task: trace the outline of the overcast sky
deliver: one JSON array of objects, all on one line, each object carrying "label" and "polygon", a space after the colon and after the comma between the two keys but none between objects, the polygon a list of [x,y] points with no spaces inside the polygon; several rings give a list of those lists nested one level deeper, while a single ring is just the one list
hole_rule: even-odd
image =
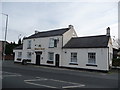
[{"label": "overcast sky", "polygon": [[[98,35],[102,35],[106,34],[106,28],[109,27],[111,28],[111,34],[112,38],[114,35],[117,39],[118,35],[118,2],[114,1],[116,2],[2,2],[2,13],[5,13],[9,15],[8,30],[7,37],[7,41],[11,42],[12,41],[16,41],[17,43],[18,37],[21,37],[28,36],[32,34],[33,34],[35,30],[42,31],[50,30],[55,29],[64,28],[68,27],[69,24],[73,25],[79,37],[85,36]],[[2,29],[0,35],[0,40],[3,40],[4,38],[5,23],[6,17],[5,15],[2,15]]]}]

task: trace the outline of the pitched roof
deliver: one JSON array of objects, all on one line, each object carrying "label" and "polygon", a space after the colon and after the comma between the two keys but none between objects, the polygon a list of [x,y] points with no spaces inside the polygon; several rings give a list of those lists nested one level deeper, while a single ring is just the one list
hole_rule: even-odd
[{"label": "pitched roof", "polygon": [[63,28],[61,29],[53,30],[41,32],[39,32],[28,37],[27,37],[23,39],[27,39],[36,38],[43,37],[56,36],[63,35],[67,30],[68,32],[69,28]]},{"label": "pitched roof", "polygon": [[100,35],[98,36],[93,36],[83,37],[79,37],[71,38],[70,42],[69,40],[68,43],[62,48],[103,48],[108,46],[109,37],[105,35]]},{"label": "pitched roof", "polygon": [[15,46],[14,50],[22,50],[23,49],[23,45],[20,45],[16,47]]}]

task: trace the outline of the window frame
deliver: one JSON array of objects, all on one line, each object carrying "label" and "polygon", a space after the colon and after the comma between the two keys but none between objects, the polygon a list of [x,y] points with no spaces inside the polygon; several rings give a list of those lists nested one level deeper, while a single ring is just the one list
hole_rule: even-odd
[{"label": "window frame", "polygon": [[[27,52],[27,58],[30,59],[32,58],[32,53],[31,52]],[[30,56],[29,57],[29,55],[30,55]]]},{"label": "window frame", "polygon": [[58,40],[54,38],[50,38],[49,41],[49,48],[53,48],[57,47],[58,41]]},{"label": "window frame", "polygon": [[54,47],[57,47],[57,41],[58,40],[54,39]]},{"label": "window frame", "polygon": [[[74,63],[77,64],[77,56],[77,52],[71,52],[71,58],[70,63]],[[76,56],[73,55],[75,55],[76,53]],[[76,60],[76,61],[75,62],[75,60]]]},{"label": "window frame", "polygon": [[88,64],[96,65],[96,52],[88,52]]},{"label": "window frame", "polygon": [[[48,61],[54,61],[54,52],[48,52]],[[52,59],[49,58],[51,58],[50,54],[53,54]]]},{"label": "window frame", "polygon": [[28,39],[27,45],[27,49],[31,49],[31,42],[33,41],[29,40]]},{"label": "window frame", "polygon": [[50,38],[49,41],[49,48],[54,48],[54,38]]},{"label": "window frame", "polygon": [[21,60],[22,56],[22,52],[18,52],[17,58],[20,58]]}]

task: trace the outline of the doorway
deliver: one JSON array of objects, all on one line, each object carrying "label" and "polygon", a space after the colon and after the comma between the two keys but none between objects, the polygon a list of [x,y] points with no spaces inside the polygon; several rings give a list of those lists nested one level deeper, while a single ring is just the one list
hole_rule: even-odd
[{"label": "doorway", "polygon": [[40,61],[42,52],[36,52],[36,65],[40,65]]},{"label": "doorway", "polygon": [[56,54],[55,57],[55,62],[56,60],[55,65],[57,67],[59,67],[59,56],[60,58],[59,54]]}]

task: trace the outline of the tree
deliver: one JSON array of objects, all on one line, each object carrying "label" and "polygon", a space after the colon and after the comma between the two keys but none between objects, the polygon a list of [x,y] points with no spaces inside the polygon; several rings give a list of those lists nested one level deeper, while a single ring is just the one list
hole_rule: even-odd
[{"label": "tree", "polygon": [[7,43],[6,45],[5,54],[7,55],[9,55],[13,54],[13,49],[18,45],[14,43],[16,42],[12,43]]},{"label": "tree", "polygon": [[18,45],[21,45],[22,44],[21,37],[18,41]]}]

